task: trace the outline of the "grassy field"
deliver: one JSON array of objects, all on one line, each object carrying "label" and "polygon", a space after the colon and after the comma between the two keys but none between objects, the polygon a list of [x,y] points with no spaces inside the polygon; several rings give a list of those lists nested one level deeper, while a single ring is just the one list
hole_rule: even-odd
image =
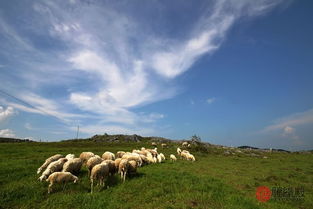
[{"label": "grassy field", "polygon": [[[90,194],[90,187],[86,167],[82,170],[79,176],[80,180],[79,184],[67,184],[65,188],[57,185],[51,195],[47,194],[48,182],[38,182],[36,171],[46,158],[57,153],[64,154],[73,153],[78,156],[82,151],[90,151],[100,155],[105,151],[115,152],[121,150],[127,151],[144,146],[148,148],[148,144],[140,143],[60,142],[56,143],[0,143],[0,208],[133,208],[241,208],[249,208],[253,209],[260,208],[313,208],[313,154],[279,153],[266,153],[267,159],[237,155],[226,156],[221,154],[222,150],[206,153],[193,153],[198,161],[192,162],[179,160],[175,163],[171,163],[168,159],[165,163],[149,165],[138,169],[138,174],[128,179],[122,184],[117,176],[110,177],[107,182],[108,188],[103,189],[96,187],[94,194]],[[275,186],[288,187],[304,187],[305,199],[300,201],[290,200],[270,200],[264,203],[258,201],[255,196],[257,186],[267,186],[271,188]],[[172,153],[176,154],[176,146],[172,146],[166,149],[158,148],[158,151],[164,153],[167,158]]]}]

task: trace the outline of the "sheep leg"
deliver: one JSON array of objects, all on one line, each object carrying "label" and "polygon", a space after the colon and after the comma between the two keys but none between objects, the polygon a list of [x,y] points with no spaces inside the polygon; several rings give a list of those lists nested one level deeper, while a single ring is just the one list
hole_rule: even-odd
[{"label": "sheep leg", "polygon": [[126,172],[124,172],[123,177],[123,182],[125,182],[126,176]]},{"label": "sheep leg", "polygon": [[91,193],[93,193],[93,180],[91,180]]},{"label": "sheep leg", "polygon": [[50,194],[52,190],[53,183],[50,183],[48,187],[48,194]]}]

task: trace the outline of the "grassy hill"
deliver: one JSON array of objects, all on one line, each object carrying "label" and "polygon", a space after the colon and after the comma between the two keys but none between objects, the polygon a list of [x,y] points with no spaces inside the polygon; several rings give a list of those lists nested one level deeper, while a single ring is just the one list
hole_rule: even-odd
[{"label": "grassy hill", "polygon": [[[36,171],[46,158],[57,153],[64,154],[73,153],[77,156],[83,151],[91,151],[99,155],[106,151],[116,152],[121,150],[128,151],[142,147],[150,148],[150,141],[140,140],[136,142],[130,141],[85,140],[70,141],[47,143],[0,143],[0,208],[133,208],[252,208],[313,208],[313,156],[311,152],[303,153],[264,152],[256,150],[232,149],[215,146],[207,146],[200,148],[195,146],[190,149],[198,161],[192,162],[179,160],[175,163],[171,163],[168,159],[165,163],[148,165],[138,169],[138,174],[128,179],[122,184],[118,176],[110,177],[107,182],[108,188],[101,189],[97,187],[94,194],[90,194],[90,186],[86,168],[81,171],[79,175],[80,180],[78,184],[68,184],[65,188],[57,186],[52,194],[47,194],[48,182],[38,182]],[[257,186],[279,187],[304,187],[305,196],[304,200],[270,200],[264,203],[258,201],[255,196]],[[172,154],[176,154],[177,143],[170,143],[170,147],[163,149],[158,145],[158,151],[164,153],[167,158]]]}]

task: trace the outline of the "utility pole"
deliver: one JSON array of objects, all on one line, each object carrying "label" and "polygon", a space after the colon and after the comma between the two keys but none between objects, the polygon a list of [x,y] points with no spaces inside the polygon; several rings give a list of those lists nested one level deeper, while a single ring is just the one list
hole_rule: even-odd
[{"label": "utility pole", "polygon": [[77,134],[76,139],[78,139],[79,129],[79,124],[77,127]]}]

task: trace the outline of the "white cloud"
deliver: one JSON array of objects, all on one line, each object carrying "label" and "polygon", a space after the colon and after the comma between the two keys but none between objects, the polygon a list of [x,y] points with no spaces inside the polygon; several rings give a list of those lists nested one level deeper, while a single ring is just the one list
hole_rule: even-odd
[{"label": "white cloud", "polygon": [[274,121],[273,124],[268,126],[263,129],[264,132],[268,132],[272,131],[285,129],[290,130],[288,127],[293,127],[302,125],[306,124],[310,124],[313,123],[313,109],[310,109],[306,111],[293,114],[290,115],[279,119]]},{"label": "white cloud", "polygon": [[[158,35],[149,24],[141,25],[144,21],[140,22],[136,21],[136,16],[127,12],[121,12],[122,8],[117,9],[110,5],[106,6],[103,1],[99,7],[99,2],[92,2],[88,3],[73,0],[61,1],[51,1],[35,2],[28,18],[35,24],[27,26],[27,31],[42,37],[49,37],[57,47],[49,50],[34,47],[24,34],[20,34],[6,23],[0,19],[0,28],[12,47],[7,47],[3,52],[8,51],[8,58],[13,54],[23,58],[18,69],[17,74],[30,91],[38,92],[37,89],[52,89],[56,87],[64,90],[59,98],[51,100],[50,95],[34,93],[21,93],[17,95],[37,108],[11,102],[6,103],[17,109],[28,112],[45,115],[52,115],[66,122],[98,115],[94,123],[97,128],[99,123],[119,123],[119,126],[105,126],[112,130],[118,130],[126,132],[132,130],[139,130],[141,123],[150,123],[165,117],[160,113],[147,113],[143,115],[136,113],[134,109],[161,100],[171,98],[179,93],[174,79],[188,70],[200,57],[213,52],[219,48],[232,25],[241,17],[254,16],[263,14],[280,2],[280,0],[257,0],[252,2],[248,0],[223,0],[213,1],[213,9],[203,14],[194,27],[189,29],[185,38],[176,39]],[[33,52],[20,54],[22,50]],[[215,98],[211,98],[208,103],[214,102]],[[128,125],[132,125],[132,129],[129,129]]]},{"label": "white cloud", "polygon": [[205,101],[209,104],[211,104],[216,101],[216,98],[214,97],[210,98],[209,98]]},{"label": "white cloud", "polygon": [[11,138],[16,137],[14,132],[12,130],[8,129],[3,129],[1,130],[0,131],[0,137],[6,137]]},{"label": "white cloud", "polygon": [[0,122],[1,122],[10,117],[14,115],[16,112],[13,107],[10,106],[5,109],[4,107],[0,106]]}]

